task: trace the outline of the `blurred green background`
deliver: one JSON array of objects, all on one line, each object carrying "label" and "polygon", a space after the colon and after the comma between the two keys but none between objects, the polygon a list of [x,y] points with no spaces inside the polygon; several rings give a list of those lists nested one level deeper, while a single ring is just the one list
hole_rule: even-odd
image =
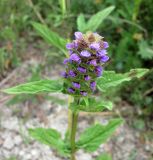
[{"label": "blurred green background", "polygon": [[[61,64],[64,57],[64,54],[55,47],[45,42],[38,34],[32,25],[32,22],[38,22],[44,25],[47,25],[49,29],[59,34],[61,37],[69,39],[73,38],[73,33],[78,30],[77,27],[77,17],[81,14],[83,14],[86,20],[99,11],[113,5],[115,8],[111,14],[103,21],[96,31],[100,34],[103,35],[110,45],[109,52],[111,59],[110,64],[105,68],[108,70],[114,70],[117,72],[126,72],[133,68],[149,68],[150,72],[142,79],[139,80],[135,79],[131,82],[127,84],[125,82],[120,88],[109,91],[104,96],[114,97],[121,97],[119,100],[116,98],[111,99],[117,103],[123,101],[125,101],[133,106],[132,113],[128,116],[134,118],[134,123],[131,122],[132,126],[143,131],[147,131],[149,137],[153,132],[153,127],[152,123],[153,119],[153,71],[152,67],[153,63],[153,0],[55,0],[0,0],[0,81],[3,81],[16,67],[20,67],[23,62],[29,60],[33,57],[37,57],[43,59],[43,63],[35,68],[28,68],[32,75],[29,81],[31,81],[40,78],[45,67],[49,67],[56,64]],[[34,97],[18,97],[18,96],[10,101],[10,104],[14,103],[18,103]],[[30,51],[34,48],[36,53],[32,55]]]}]

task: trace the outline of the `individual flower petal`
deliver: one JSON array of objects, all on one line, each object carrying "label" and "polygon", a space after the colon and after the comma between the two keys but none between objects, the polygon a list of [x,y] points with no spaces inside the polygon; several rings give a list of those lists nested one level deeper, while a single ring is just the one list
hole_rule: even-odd
[{"label": "individual flower petal", "polygon": [[83,57],[87,57],[87,58],[91,56],[91,53],[85,50],[83,51],[81,51],[80,55]]},{"label": "individual flower petal", "polygon": [[104,41],[103,44],[103,48],[105,49],[109,47],[109,46],[108,42]]},{"label": "individual flower petal", "polygon": [[61,75],[62,77],[67,78],[68,76],[66,72],[62,72]]},{"label": "individual flower petal", "polygon": [[76,54],[74,53],[70,56],[70,60],[77,62],[79,62],[80,64],[81,61],[80,57]]},{"label": "individual flower petal", "polygon": [[90,83],[90,88],[94,91],[96,88],[96,82],[94,81]]},{"label": "individual flower petal", "polygon": [[70,93],[74,93],[76,91],[72,88],[68,88],[68,92]]},{"label": "individual flower petal", "polygon": [[67,64],[69,61],[69,59],[64,59],[63,64]]},{"label": "individual flower petal", "polygon": [[80,91],[80,94],[84,96],[87,96],[87,92],[85,91]]},{"label": "individual flower petal", "polygon": [[74,87],[79,89],[81,87],[79,83],[77,82],[72,82],[72,84]]},{"label": "individual flower petal", "polygon": [[67,43],[66,46],[67,49],[73,49],[74,47],[74,43]]},{"label": "individual flower petal", "polygon": [[100,77],[102,74],[103,68],[101,66],[97,66],[95,69],[95,70],[97,77]]},{"label": "individual flower petal", "polygon": [[71,50],[69,50],[69,54],[72,55],[73,53],[73,51]]},{"label": "individual flower petal", "polygon": [[82,67],[78,67],[77,70],[82,73],[86,73],[86,69]]},{"label": "individual flower petal", "polygon": [[77,49],[79,44],[78,43],[77,41],[72,42],[74,43],[74,48]]},{"label": "individual flower petal", "polygon": [[85,74],[84,79],[87,81],[91,79],[91,77],[87,75],[86,75]]},{"label": "individual flower petal", "polygon": [[76,77],[76,73],[72,70],[71,69],[68,73],[69,76],[72,77]]},{"label": "individual flower petal", "polygon": [[100,49],[100,44],[95,42],[91,44],[90,44],[89,48],[93,49],[97,51]]},{"label": "individual flower petal", "polygon": [[97,66],[97,62],[96,59],[94,59],[90,61],[89,64],[95,66]]},{"label": "individual flower petal", "polygon": [[105,49],[101,49],[103,50],[98,51],[96,55],[99,57],[103,56],[103,55],[107,54],[107,51]]},{"label": "individual flower petal", "polygon": [[76,39],[82,39],[83,38],[83,34],[80,32],[75,32],[74,34]]},{"label": "individual flower petal", "polygon": [[106,55],[105,55],[100,58],[100,62],[104,62],[104,63],[108,61],[109,59],[110,58]]}]

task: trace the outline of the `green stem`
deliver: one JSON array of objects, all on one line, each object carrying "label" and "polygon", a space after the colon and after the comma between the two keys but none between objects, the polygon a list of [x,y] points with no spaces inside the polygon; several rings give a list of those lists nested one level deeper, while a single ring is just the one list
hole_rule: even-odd
[{"label": "green stem", "polygon": [[[77,127],[78,117],[78,113],[76,112],[72,112],[71,121],[72,122],[71,125],[71,135],[70,139],[71,149],[71,160],[75,160],[75,151],[76,153],[75,139]],[[79,99],[78,102],[79,104]]]}]

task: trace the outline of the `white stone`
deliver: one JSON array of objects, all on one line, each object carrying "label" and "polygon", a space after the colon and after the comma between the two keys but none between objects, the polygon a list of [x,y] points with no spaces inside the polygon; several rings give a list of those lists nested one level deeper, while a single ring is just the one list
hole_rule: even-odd
[{"label": "white stone", "polygon": [[2,157],[5,157],[5,159],[9,158],[11,155],[10,151],[3,149],[2,152]]},{"label": "white stone", "polygon": [[14,142],[13,142],[11,137],[7,137],[4,142],[3,147],[7,149],[12,149],[14,146]]},{"label": "white stone", "polygon": [[24,156],[25,154],[25,153],[22,149],[19,153],[20,156]]},{"label": "white stone", "polygon": [[16,145],[20,145],[22,141],[22,138],[18,135],[16,136],[15,136],[13,140]]},{"label": "white stone", "polygon": [[24,157],[26,160],[31,160],[32,159],[32,155],[30,154],[25,154]]},{"label": "white stone", "polygon": [[41,151],[34,149],[32,150],[30,151],[32,152],[30,152],[32,156],[36,159],[38,158],[39,160],[40,153],[39,152]]},{"label": "white stone", "polygon": [[92,158],[91,154],[85,153],[84,154],[82,150],[81,150],[77,152],[79,153],[76,154],[76,159],[81,160],[92,160]]},{"label": "white stone", "polygon": [[19,123],[17,117],[12,117],[8,118],[4,120],[2,120],[1,125],[3,128],[10,130],[15,130],[15,131],[19,130]]}]

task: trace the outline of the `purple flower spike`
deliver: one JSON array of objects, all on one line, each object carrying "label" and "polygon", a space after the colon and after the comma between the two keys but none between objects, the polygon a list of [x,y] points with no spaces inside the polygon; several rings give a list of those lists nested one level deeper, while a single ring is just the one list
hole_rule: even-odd
[{"label": "purple flower spike", "polygon": [[70,93],[74,93],[76,91],[72,88],[68,88],[68,92]]},{"label": "purple flower spike", "polygon": [[109,47],[108,42],[104,41],[103,44],[103,48],[105,49]]},{"label": "purple flower spike", "polygon": [[62,77],[67,78],[68,76],[66,72],[62,72],[61,75]]},{"label": "purple flower spike", "polygon": [[109,59],[110,58],[106,55],[105,55],[100,58],[100,62],[104,62],[104,63],[108,61]]},{"label": "purple flower spike", "polygon": [[66,46],[67,49],[73,49],[74,47],[74,43],[67,43]]},{"label": "purple flower spike", "polygon": [[64,59],[63,64],[67,64],[69,61],[69,59]]},{"label": "purple flower spike", "polygon": [[95,42],[95,43],[90,44],[89,48],[93,49],[97,51],[100,49],[100,44]]},{"label": "purple flower spike", "polygon": [[87,81],[91,79],[91,77],[87,75],[85,76],[84,77],[86,81]]},{"label": "purple flower spike", "polygon": [[75,32],[74,34],[76,39],[82,39],[83,38],[83,34],[80,32]]},{"label": "purple flower spike", "polygon": [[97,52],[99,53],[95,54],[99,57],[103,56],[103,55],[107,54],[107,51],[104,49]]},{"label": "purple flower spike", "polygon": [[102,74],[103,68],[101,66],[97,66],[95,69],[95,71],[97,75],[97,77],[100,77]]},{"label": "purple flower spike", "polygon": [[78,67],[77,70],[82,73],[86,73],[86,69],[82,67]]},{"label": "purple flower spike", "polygon": [[75,71],[70,70],[68,74],[70,77],[76,77],[76,73],[73,72]]},{"label": "purple flower spike", "polygon": [[80,94],[84,96],[87,96],[87,92],[83,91],[80,91]]},{"label": "purple flower spike", "polygon": [[85,50],[83,51],[81,51],[80,55],[83,57],[87,57],[87,58],[91,56],[91,53]]},{"label": "purple flower spike", "polygon": [[74,53],[70,56],[70,60],[80,63],[81,61],[80,57],[76,54]]},{"label": "purple flower spike", "polygon": [[75,82],[72,82],[72,84],[74,87],[79,89],[81,87],[79,83]]},{"label": "purple flower spike", "polygon": [[[108,55],[107,54],[107,49],[109,46],[108,42],[104,41],[103,37],[101,36],[97,33],[92,33],[92,32],[84,34],[78,31],[74,33],[74,35],[75,39],[71,42],[66,45],[67,50],[69,54],[69,57],[65,59],[63,63],[65,64],[65,72],[61,74],[64,80],[64,87],[67,87],[67,94],[70,94],[74,96],[87,96],[93,93],[96,89],[96,78],[101,76],[103,71],[102,65],[104,65],[109,59]],[[85,87],[82,86],[87,86]]]},{"label": "purple flower spike", "polygon": [[97,62],[96,59],[94,59],[90,61],[89,64],[95,66],[97,66]]},{"label": "purple flower spike", "polygon": [[96,88],[96,82],[94,81],[90,83],[90,88],[94,91]]}]

